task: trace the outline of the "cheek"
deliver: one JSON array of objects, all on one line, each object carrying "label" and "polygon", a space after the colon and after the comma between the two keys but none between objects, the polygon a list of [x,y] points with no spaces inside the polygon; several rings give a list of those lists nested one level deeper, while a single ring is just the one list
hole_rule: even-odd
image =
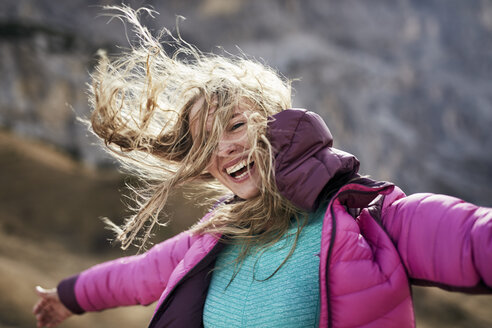
[{"label": "cheek", "polygon": [[208,165],[207,170],[210,174],[216,178],[218,178],[219,174],[217,159],[217,157],[213,155]]}]

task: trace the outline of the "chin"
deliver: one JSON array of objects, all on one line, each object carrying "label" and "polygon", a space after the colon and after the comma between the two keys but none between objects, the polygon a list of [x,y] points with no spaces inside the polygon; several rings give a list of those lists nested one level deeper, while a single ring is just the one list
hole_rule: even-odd
[{"label": "chin", "polygon": [[239,198],[247,200],[250,199],[257,197],[260,193],[258,189],[254,190],[253,190],[245,192],[240,192],[236,194]]}]

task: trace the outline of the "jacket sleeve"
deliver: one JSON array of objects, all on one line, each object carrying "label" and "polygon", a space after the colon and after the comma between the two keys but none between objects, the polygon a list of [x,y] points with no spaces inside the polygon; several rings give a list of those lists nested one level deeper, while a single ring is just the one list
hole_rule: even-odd
[{"label": "jacket sleeve", "polygon": [[396,246],[410,278],[412,283],[417,284],[437,286],[446,289],[466,292],[487,293],[492,293],[492,209],[473,205],[453,197],[433,194],[417,194],[406,197],[402,197],[383,207],[381,219],[383,225]]},{"label": "jacket sleeve", "polygon": [[70,277],[60,282],[57,288],[60,299],[64,305],[74,313],[79,314],[89,311],[96,311],[119,306],[140,304],[145,305],[152,303],[158,299],[166,286],[170,275],[175,267],[183,257],[191,245],[193,237],[186,231],[174,237],[156,245],[144,254],[121,258],[100,264],[86,270],[75,276]]}]

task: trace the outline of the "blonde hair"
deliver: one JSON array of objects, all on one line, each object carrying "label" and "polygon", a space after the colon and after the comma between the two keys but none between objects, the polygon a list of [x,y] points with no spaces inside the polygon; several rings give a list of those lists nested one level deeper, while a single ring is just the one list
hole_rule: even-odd
[{"label": "blonde hair", "polygon": [[[212,191],[219,197],[231,193],[205,171],[210,159],[216,149],[220,136],[239,104],[248,106],[253,113],[248,116],[247,133],[250,146],[248,154],[261,176],[260,195],[251,199],[226,201],[214,210],[209,220],[198,222],[190,231],[199,234],[210,233],[225,236],[230,240],[242,240],[245,246],[240,258],[244,257],[252,246],[258,244],[266,246],[280,239],[290,226],[292,217],[298,219],[299,211],[277,192],[273,166],[273,152],[266,135],[269,117],[291,106],[291,93],[290,82],[282,78],[274,71],[258,62],[242,56],[222,56],[209,53],[205,54],[183,40],[165,29],[156,38],[139,22],[139,14],[145,12],[152,15],[153,11],[145,8],[134,11],[128,7],[105,7],[117,12],[111,16],[130,23],[138,39],[126,52],[111,59],[102,51],[99,60],[88,92],[92,109],[91,124],[94,133],[100,137],[114,156],[132,173],[139,177],[143,183],[138,187],[131,187],[135,200],[135,214],[128,218],[122,227],[112,226],[117,232],[116,238],[124,249],[138,240],[144,246],[153,227],[160,223],[159,216],[171,191],[176,187],[190,182]],[[192,141],[189,115],[192,107],[204,98],[197,116],[198,130]],[[209,131],[205,128],[211,105],[216,108],[213,117],[213,126]],[[143,228],[143,237],[138,234]]]}]

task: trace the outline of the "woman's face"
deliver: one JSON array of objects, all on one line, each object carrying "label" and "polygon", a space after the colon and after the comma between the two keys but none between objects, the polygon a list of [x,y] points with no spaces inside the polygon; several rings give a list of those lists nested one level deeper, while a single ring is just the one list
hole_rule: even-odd
[{"label": "woman's face", "polygon": [[[243,199],[249,199],[258,195],[261,179],[253,161],[248,161],[248,152],[250,148],[247,136],[247,118],[251,111],[245,106],[239,105],[234,111],[233,117],[226,125],[224,132],[219,138],[218,146],[211,158],[208,166],[207,171],[226,187],[231,190],[234,194]],[[198,123],[197,116],[198,112],[202,107],[204,100],[203,98],[195,103],[190,112],[190,126],[192,138],[197,134]],[[215,108],[211,107],[206,125],[207,132],[212,129],[213,120],[213,116]]]}]

